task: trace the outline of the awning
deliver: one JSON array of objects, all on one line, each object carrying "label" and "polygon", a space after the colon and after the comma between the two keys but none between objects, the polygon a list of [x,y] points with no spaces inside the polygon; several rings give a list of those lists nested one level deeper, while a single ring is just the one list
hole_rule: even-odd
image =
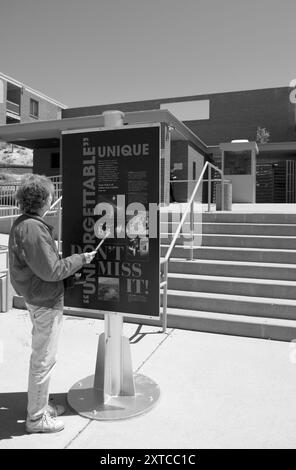
[{"label": "awning", "polygon": [[[46,121],[41,121],[19,124],[11,124],[0,127],[0,140],[30,148],[38,148],[50,146],[59,146],[59,142],[62,131],[71,130],[100,128],[104,127],[104,119],[103,115],[97,115],[95,116],[86,116]],[[124,118],[124,124],[130,125],[156,123],[165,123],[172,128],[172,140],[186,140],[204,153],[209,153],[209,150],[205,143],[200,139],[186,126],[176,118],[173,114],[166,110],[154,110],[150,111],[142,111],[125,113]]]}]

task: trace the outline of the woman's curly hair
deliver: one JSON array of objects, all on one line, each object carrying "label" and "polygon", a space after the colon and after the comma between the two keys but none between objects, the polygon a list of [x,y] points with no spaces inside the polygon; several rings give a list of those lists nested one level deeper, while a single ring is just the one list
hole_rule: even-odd
[{"label": "woman's curly hair", "polygon": [[44,206],[49,196],[54,194],[54,186],[50,179],[43,175],[34,174],[25,177],[22,181],[21,184],[16,193],[16,198],[19,204],[20,208],[22,212],[31,213],[35,213]]}]

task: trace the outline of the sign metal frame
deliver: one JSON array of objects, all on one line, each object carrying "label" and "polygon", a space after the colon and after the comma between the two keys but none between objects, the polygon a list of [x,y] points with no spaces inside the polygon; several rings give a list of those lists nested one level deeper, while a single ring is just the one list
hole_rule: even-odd
[{"label": "sign metal frame", "polygon": [[[160,207],[161,201],[160,202],[161,190],[161,141],[162,137],[161,132],[162,132],[161,123],[149,123],[151,124],[128,125],[124,125],[124,127],[114,128],[107,127],[89,128],[83,128],[79,129],[62,131],[61,134],[66,135],[103,131],[109,131],[131,129],[153,128],[157,127],[159,130],[159,156],[158,160],[159,172],[159,185],[158,192],[159,196],[158,207],[158,212],[160,211]],[[83,317],[87,318],[87,312],[92,313],[91,318],[95,318],[94,315],[98,313],[101,314],[116,314],[120,313],[124,316],[136,319],[145,319],[159,320],[161,324],[161,314],[160,310],[161,306],[160,297],[160,287],[159,288],[158,294],[159,296],[159,310],[158,315],[151,315],[139,314],[128,312],[120,312],[108,310],[80,307],[64,306],[64,311],[68,313],[73,312],[75,316],[79,316],[79,312],[85,313]],[[161,251],[161,247],[159,246],[158,273],[159,273],[158,281],[159,279],[158,285],[160,286],[161,278],[161,268],[160,263]],[[159,220],[159,231],[160,229],[160,217]],[[159,243],[160,245],[160,236],[159,238]]]}]

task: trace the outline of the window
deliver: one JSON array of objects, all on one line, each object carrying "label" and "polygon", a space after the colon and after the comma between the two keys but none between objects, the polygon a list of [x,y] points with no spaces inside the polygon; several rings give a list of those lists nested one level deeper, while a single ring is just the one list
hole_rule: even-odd
[{"label": "window", "polygon": [[36,118],[40,117],[39,116],[39,102],[33,99],[30,99],[30,116]]},{"label": "window", "polygon": [[193,175],[192,179],[195,180],[196,180],[196,163],[194,160],[193,165]]},{"label": "window", "polygon": [[54,169],[59,169],[60,167],[60,155],[57,151],[56,153],[51,153],[51,168]]}]

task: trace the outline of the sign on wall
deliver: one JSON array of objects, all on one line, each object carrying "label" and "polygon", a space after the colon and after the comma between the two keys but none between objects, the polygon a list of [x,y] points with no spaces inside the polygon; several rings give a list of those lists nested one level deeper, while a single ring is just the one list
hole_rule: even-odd
[{"label": "sign on wall", "polygon": [[159,234],[159,209],[160,126],[147,127],[124,127],[119,129],[78,131],[63,133],[62,140],[63,181],[63,256],[94,250],[102,238],[106,237],[93,262],[82,269],[86,281],[65,293],[65,306],[69,307],[140,315],[159,316],[160,255]]}]

